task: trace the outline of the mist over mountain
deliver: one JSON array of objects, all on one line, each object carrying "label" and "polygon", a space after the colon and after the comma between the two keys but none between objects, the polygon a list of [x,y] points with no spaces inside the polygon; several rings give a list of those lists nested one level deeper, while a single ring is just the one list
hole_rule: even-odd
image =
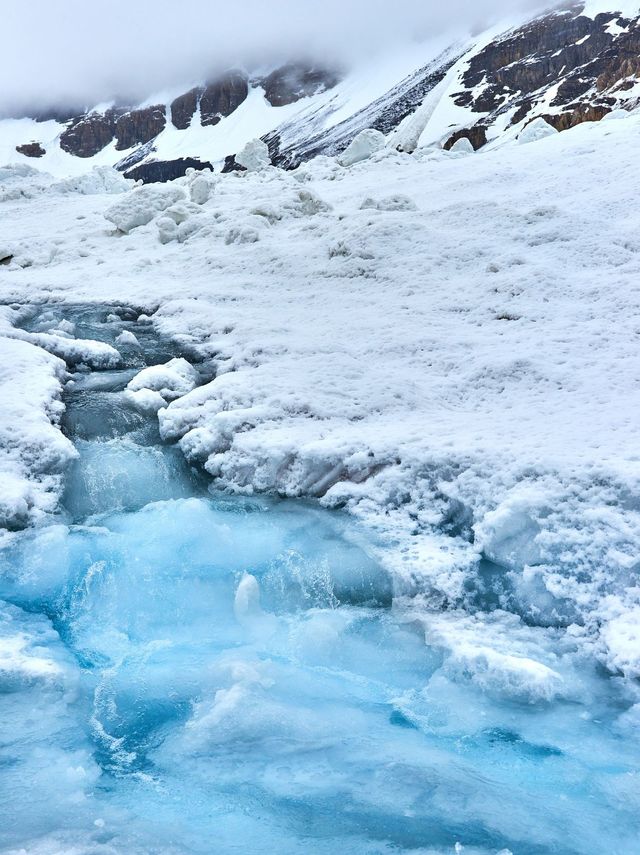
[{"label": "mist over mountain", "polygon": [[250,68],[301,56],[344,67],[385,48],[442,33],[462,34],[524,9],[537,9],[541,4],[532,0],[483,0],[473,3],[457,0],[444,5],[433,0],[399,0],[392,4],[385,0],[326,0],[322,4],[281,0],[268,4],[255,0],[247,0],[233,9],[218,0],[186,0],[178,6],[168,0],[139,0],[134,5],[123,0],[103,0],[94,4],[73,0],[60,4],[34,0],[25,16],[24,5],[16,0],[3,2],[4,45],[0,58],[0,74],[4,83],[0,95],[0,113],[9,114],[25,109],[38,110],[52,106],[85,107],[106,101],[135,102],[166,88],[183,87],[210,77],[233,64]]}]

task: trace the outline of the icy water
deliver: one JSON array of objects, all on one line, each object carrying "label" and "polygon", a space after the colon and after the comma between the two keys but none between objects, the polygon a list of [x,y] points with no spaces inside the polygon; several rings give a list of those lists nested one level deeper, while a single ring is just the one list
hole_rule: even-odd
[{"label": "icy water", "polygon": [[[33,330],[54,328],[63,317],[75,324],[75,335],[112,342],[124,328],[134,331],[143,347],[122,347],[123,365],[116,371],[75,374],[67,392],[64,427],[80,454],[68,476],[62,517],[39,529],[11,535],[0,552],[0,850],[5,853],[245,853],[504,853],[516,855],[640,853],[638,720],[633,718],[633,688],[602,672],[553,631],[525,628],[496,613],[452,620],[453,654],[443,643],[427,645],[421,609],[393,604],[391,580],[354,539],[353,523],[308,504],[215,496],[175,449],[161,443],[154,418],[131,410],[121,392],[138,368],[177,355],[126,311],[76,307],[41,312],[28,323]],[[515,649],[513,655],[494,653],[501,632]],[[529,656],[547,661],[547,671],[523,666]]]}]

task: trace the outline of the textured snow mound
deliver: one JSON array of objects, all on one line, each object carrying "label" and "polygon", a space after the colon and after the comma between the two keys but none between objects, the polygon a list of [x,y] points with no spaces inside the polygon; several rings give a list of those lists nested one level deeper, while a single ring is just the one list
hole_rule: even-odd
[{"label": "textured snow mound", "polygon": [[109,166],[96,166],[90,172],[83,175],[66,179],[56,183],[52,188],[59,192],[66,193],[76,193],[87,195],[109,194],[113,195],[127,192],[132,189],[134,182],[125,178],[122,173]]},{"label": "textured snow mound", "polygon": [[143,369],[127,384],[127,395],[130,401],[143,410],[154,410],[164,406],[168,402],[184,396],[195,388],[198,382],[198,374],[195,368],[182,358],[175,358],[163,365],[153,366]]},{"label": "textured snow mound", "polygon": [[114,224],[118,230],[127,234],[136,229],[149,223],[159,214],[178,202],[186,198],[185,191],[179,186],[172,184],[152,185],[136,188],[128,193],[120,200],[105,211],[105,218]]}]

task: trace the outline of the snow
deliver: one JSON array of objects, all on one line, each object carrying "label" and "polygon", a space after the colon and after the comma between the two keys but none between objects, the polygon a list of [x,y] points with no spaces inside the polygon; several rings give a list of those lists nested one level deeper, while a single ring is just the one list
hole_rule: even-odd
[{"label": "snow", "polygon": [[132,392],[149,391],[158,393],[165,402],[182,397],[194,389],[198,380],[198,373],[184,358],[174,358],[164,365],[151,366],[142,370],[128,383],[127,389]]},{"label": "snow", "polygon": [[[32,195],[19,192],[3,201],[3,242],[16,256],[0,272],[5,300],[121,301],[145,311],[161,334],[175,336],[215,364],[216,377],[207,383],[165,365],[129,390],[141,407],[159,410],[160,430],[228,490],[317,497],[329,507],[345,507],[376,536],[376,556],[393,572],[398,593],[422,593],[432,608],[465,608],[481,555],[500,565],[510,588],[507,605],[529,622],[581,628],[583,643],[611,670],[635,674],[634,638],[621,618],[639,607],[636,558],[640,545],[637,358],[639,253],[635,169],[640,152],[640,119],[632,113],[618,121],[588,124],[523,146],[509,145],[455,158],[437,148],[418,148],[415,156],[387,149],[348,168],[323,157],[287,174],[270,167],[257,173],[204,176],[212,192],[193,198],[194,175],[165,186],[136,188],[118,196],[54,191],[41,174],[31,172],[10,183],[41,188]],[[55,505],[57,468],[33,464],[34,436],[46,436],[60,467],[70,453],[48,416],[63,366],[38,348],[44,347],[66,359],[113,363],[118,353],[45,329],[20,340],[3,330],[3,429],[13,445],[2,496],[14,518],[28,519]],[[521,663],[482,653],[485,674],[513,683]],[[28,402],[16,394],[25,376],[40,389]],[[555,687],[553,676],[537,670],[540,685]]]},{"label": "snow", "polygon": [[386,138],[381,132],[373,129],[367,129],[360,132],[352,141],[338,159],[338,161],[343,167],[348,167],[360,162],[369,158],[374,154],[382,150],[386,145]]},{"label": "snow", "polygon": [[538,141],[547,137],[555,135],[559,132],[542,117],[538,117],[530,122],[518,135],[518,142],[524,144]]},{"label": "snow", "polygon": [[472,144],[468,138],[464,137],[458,139],[449,150],[450,153],[457,154],[470,154],[474,153],[474,149]]},{"label": "snow", "polygon": [[182,188],[169,185],[152,185],[136,188],[127,193],[124,197],[109,208],[105,213],[105,217],[115,225],[118,230],[126,234],[135,229],[147,224],[159,213],[185,198],[185,193]]},{"label": "snow", "polygon": [[2,404],[0,423],[0,525],[12,528],[43,517],[55,509],[65,469],[76,454],[73,447],[55,426],[62,412],[60,401],[61,387],[66,371],[64,363],[32,343],[5,337],[3,328],[0,339],[2,358],[0,365],[0,400]]},{"label": "snow", "polygon": [[246,170],[250,172],[263,170],[270,165],[269,148],[261,139],[252,139],[236,154],[236,162]]}]

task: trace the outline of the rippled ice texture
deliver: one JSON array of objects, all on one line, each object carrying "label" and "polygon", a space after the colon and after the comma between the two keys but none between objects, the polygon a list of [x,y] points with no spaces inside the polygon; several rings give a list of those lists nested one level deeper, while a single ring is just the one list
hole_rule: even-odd
[{"label": "rippled ice texture", "polygon": [[555,630],[528,627],[507,612],[430,614],[418,601],[393,603],[389,577],[362,549],[346,520],[307,504],[211,496],[174,450],[161,444],[154,426],[126,407],[120,391],[130,375],[126,370],[77,378],[68,398],[67,427],[81,453],[68,480],[65,521],[9,537],[0,553],[0,845],[2,852],[84,853],[422,853],[637,853],[640,811],[637,694],[633,686],[601,673]]}]

